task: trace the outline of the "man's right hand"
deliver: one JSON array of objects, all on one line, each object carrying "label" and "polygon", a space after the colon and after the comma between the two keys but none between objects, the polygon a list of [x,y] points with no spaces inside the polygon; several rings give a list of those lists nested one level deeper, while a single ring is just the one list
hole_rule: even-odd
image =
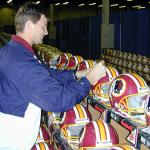
[{"label": "man's right hand", "polygon": [[93,69],[92,67],[88,73],[87,73],[86,77],[89,81],[91,84],[92,85],[101,78],[105,76],[106,74],[106,69],[104,65],[104,61],[103,60],[93,66]]}]

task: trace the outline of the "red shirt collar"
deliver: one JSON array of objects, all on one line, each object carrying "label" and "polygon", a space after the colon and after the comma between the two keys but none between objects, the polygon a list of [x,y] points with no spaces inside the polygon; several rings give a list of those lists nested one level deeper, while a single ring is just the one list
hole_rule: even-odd
[{"label": "red shirt collar", "polygon": [[33,54],[34,54],[34,52],[31,45],[26,41],[22,38],[16,35],[13,35],[11,39],[21,44],[26,48]]}]

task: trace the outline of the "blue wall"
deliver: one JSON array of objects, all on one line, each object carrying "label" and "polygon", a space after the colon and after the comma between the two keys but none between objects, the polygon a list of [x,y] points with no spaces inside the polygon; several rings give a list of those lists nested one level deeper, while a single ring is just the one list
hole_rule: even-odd
[{"label": "blue wall", "polygon": [[[91,59],[99,58],[101,54],[101,36],[100,38],[101,33],[100,29],[101,27],[102,17],[100,16],[96,16],[92,17],[87,17],[69,20],[64,20],[55,22],[56,25],[57,37],[55,44],[57,44],[55,46],[59,48],[63,51],[65,52],[66,51],[70,52],[75,55],[80,55],[84,57],[85,58],[93,58]],[[150,10],[140,10],[136,11],[132,11],[112,12],[110,14],[110,23],[115,25],[115,31],[114,48],[120,50],[143,55],[148,56],[150,56],[150,40],[149,42],[150,36]]]}]

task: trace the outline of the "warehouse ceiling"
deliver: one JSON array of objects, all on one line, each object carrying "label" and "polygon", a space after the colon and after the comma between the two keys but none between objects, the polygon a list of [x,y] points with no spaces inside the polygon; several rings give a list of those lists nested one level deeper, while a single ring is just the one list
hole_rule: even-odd
[{"label": "warehouse ceiling", "polygon": [[[54,4],[54,6],[59,8],[64,7],[81,7],[79,8],[87,7],[98,8],[102,8],[102,0],[0,0],[0,7],[9,7],[16,8],[16,9],[25,2],[30,1],[34,3],[37,3],[38,5],[42,5],[43,7],[47,9],[49,8],[49,4]],[[110,0],[110,7],[114,9],[121,9],[126,10],[133,9],[131,10],[144,9],[150,9],[150,0]]]}]

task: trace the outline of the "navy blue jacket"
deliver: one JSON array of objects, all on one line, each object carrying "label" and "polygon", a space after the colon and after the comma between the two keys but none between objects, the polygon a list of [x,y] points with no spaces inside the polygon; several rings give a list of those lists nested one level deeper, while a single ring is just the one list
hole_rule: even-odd
[{"label": "navy blue jacket", "polygon": [[36,59],[35,60],[34,54],[29,51],[27,47],[15,40],[11,39],[7,45],[0,49],[0,112],[17,116],[23,117],[27,108],[29,103],[33,103],[42,109],[46,111],[57,112],[62,112],[72,108],[75,104],[80,102],[88,93],[90,89],[90,83],[85,77],[79,80],[75,80],[74,73],[73,71],[60,71],[48,68],[48,67],[42,64]]}]

